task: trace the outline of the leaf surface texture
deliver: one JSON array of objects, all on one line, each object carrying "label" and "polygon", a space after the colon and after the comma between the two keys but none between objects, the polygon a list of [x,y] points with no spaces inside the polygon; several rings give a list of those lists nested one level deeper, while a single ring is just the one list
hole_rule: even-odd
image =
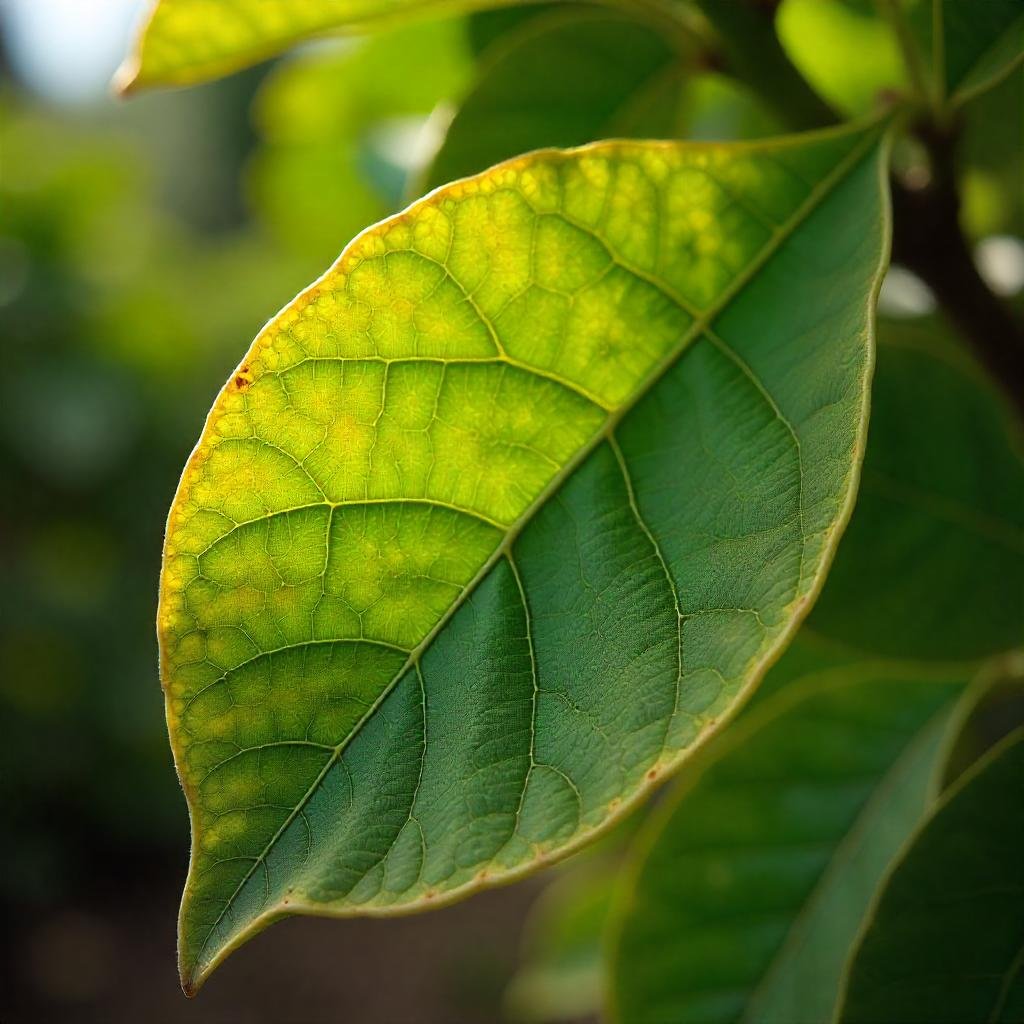
[{"label": "leaf surface texture", "polygon": [[181,916],[181,967],[189,990],[234,946],[281,913],[393,913],[439,903],[531,869],[587,841],[714,729],[762,675],[814,597],[851,504],[863,442],[872,345],[871,305],[887,241],[879,131],[839,130],[765,144],[722,146],[622,142],[532,154],[446,188],[357,237],[330,271],[267,326],[217,399],[170,510],[158,625],[172,742],[193,818],[193,857]]}]

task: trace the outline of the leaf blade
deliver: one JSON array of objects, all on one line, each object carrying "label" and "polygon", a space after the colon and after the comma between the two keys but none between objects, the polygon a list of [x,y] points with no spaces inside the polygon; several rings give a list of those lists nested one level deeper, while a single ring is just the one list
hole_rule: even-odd
[{"label": "leaf blade", "polygon": [[[1020,796],[1024,767],[1024,732],[1018,729],[970,769],[943,797],[892,870],[852,960],[839,1021],[908,1020],[1009,1021],[1017,1018],[1024,998],[1021,968],[1024,937],[1020,928],[1021,894],[1024,890],[1019,844],[1024,821]],[[901,941],[898,950],[914,949],[914,957],[892,956],[895,938],[913,937],[912,947]]]},{"label": "leaf blade", "polygon": [[[851,504],[863,431],[871,342],[870,301],[880,273],[887,229],[877,128],[750,146],[713,147],[619,143],[531,155],[437,193],[358,238],[330,272],[269,324],[219,398],[185,474],[169,520],[160,608],[162,664],[173,744],[193,816],[193,858],[182,911],[181,959],[185,986],[193,990],[229,950],[281,913],[389,913],[441,902],[528,871],[596,835],[733,709],[789,635],[814,595]],[[744,220],[749,253],[736,275],[723,280],[717,260],[695,261],[685,243],[689,219],[662,228],[672,247],[644,252],[637,232],[636,167],[690,190],[708,162],[751,202],[768,181],[763,215],[787,225],[774,233]],[[737,510],[733,541],[717,542],[714,508],[680,509],[658,480],[665,459],[707,477],[709,463],[685,441],[704,433],[703,445],[753,488]],[[531,275],[569,285],[586,317],[571,349],[535,347],[550,310],[518,309],[515,252],[525,238]],[[680,620],[665,585],[666,559],[677,582],[691,565],[695,576],[680,590],[694,662],[680,700]],[[785,286],[795,273],[830,284],[829,302],[809,303],[794,322]],[[630,220],[615,238],[614,202],[582,176],[584,167],[610,190],[620,174],[631,198]],[[572,661],[594,644],[594,623],[611,615],[590,671],[609,681],[597,695]],[[553,202],[574,217],[595,217],[613,250],[542,210]],[[579,359],[603,339],[595,324],[615,327],[626,361]],[[794,429],[817,458],[797,493]],[[598,578],[607,596],[582,622],[572,611]],[[652,445],[670,408],[681,438],[669,451]],[[572,536],[590,538],[571,572],[559,550]],[[542,209],[516,230],[517,188]],[[731,484],[711,477],[701,497],[729,502]],[[595,714],[599,729],[567,716],[563,698]],[[468,212],[469,247],[442,229]],[[791,424],[759,392],[753,374],[777,393]],[[634,474],[629,482],[606,439],[614,434]],[[819,179],[804,195],[782,169]],[[850,222],[849,210],[874,210],[868,231]],[[703,568],[715,551],[723,571],[712,582]],[[546,689],[548,674],[566,682],[561,698]],[[656,647],[641,639],[640,624],[661,634]],[[821,344],[807,352],[794,339],[801,331]],[[609,522],[624,542],[607,551]],[[645,689],[622,689],[636,672]]]},{"label": "leaf blade", "polygon": [[964,686],[952,677],[915,677],[883,665],[862,664],[814,677],[774,697],[704,751],[695,783],[681,787],[638,844],[634,875],[622,887],[613,927],[612,988],[615,1015],[620,1019],[669,1019],[683,1021],[826,1020],[833,1010],[848,943],[856,933],[876,881],[928,803],[945,747],[945,734],[954,699]]}]

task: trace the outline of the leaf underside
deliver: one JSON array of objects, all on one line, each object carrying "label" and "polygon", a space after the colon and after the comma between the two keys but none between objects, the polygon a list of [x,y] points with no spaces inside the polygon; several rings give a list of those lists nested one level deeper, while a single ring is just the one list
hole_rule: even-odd
[{"label": "leaf underside", "polygon": [[193,821],[192,861],[180,918],[180,962],[188,992],[233,948],[282,913],[381,914],[418,910],[525,873],[589,840],[730,713],[777,653],[816,593],[851,504],[863,445],[872,347],[870,311],[887,241],[879,132],[840,130],[745,147],[621,142],[532,154],[446,188],[357,237],[330,271],[267,326],[216,401],[169,514],[158,623],[171,738]]}]

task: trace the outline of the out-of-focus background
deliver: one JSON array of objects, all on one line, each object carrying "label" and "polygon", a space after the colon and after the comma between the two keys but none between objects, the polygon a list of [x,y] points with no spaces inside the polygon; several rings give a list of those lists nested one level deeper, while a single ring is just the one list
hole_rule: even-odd
[{"label": "out-of-focus background", "polygon": [[177,904],[187,865],[188,820],[166,739],[153,623],[164,520],[179,474],[217,390],[265,320],[332,262],[348,238],[398,205],[430,108],[467,77],[470,57],[462,25],[424,26],[417,66],[388,82],[379,73],[404,41],[383,41],[349,54],[329,46],[203,87],[119,101],[108,96],[108,80],[129,45],[141,6],[139,0],[1,0],[0,7],[0,603],[0,922],[8,950],[0,959],[0,1021],[436,1021],[497,1019],[517,957],[523,914],[539,888],[530,884],[480,897],[454,909],[400,921],[289,921],[260,937],[189,1003],[179,990],[174,956]]},{"label": "out-of-focus background", "polygon": [[[0,787],[0,923],[8,948],[0,960],[0,1021],[492,1021],[520,1014],[508,987],[521,957],[526,915],[551,874],[426,916],[390,921],[291,920],[273,928],[224,965],[193,1003],[180,995],[174,960],[176,910],[187,862],[188,821],[166,740],[153,625],[163,523],[180,471],[216,392],[262,324],[331,262],[354,233],[401,205],[445,123],[445,99],[465,94],[477,59],[508,14],[414,27],[363,42],[325,43],[210,85],[117,102],[108,95],[109,78],[130,44],[142,0],[0,0]],[[1010,295],[1024,284],[1020,193],[1003,180],[1020,166],[1020,77],[988,96],[985,137],[970,138],[965,216],[993,286]],[[771,129],[751,97],[738,96],[708,76],[691,98],[689,133],[724,138]],[[921,316],[932,307],[922,285],[897,271],[883,296],[890,315]]]}]

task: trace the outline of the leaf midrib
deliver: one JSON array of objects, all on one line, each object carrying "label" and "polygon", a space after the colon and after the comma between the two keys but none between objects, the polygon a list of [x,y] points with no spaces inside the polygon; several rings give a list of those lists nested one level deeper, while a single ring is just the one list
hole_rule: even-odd
[{"label": "leaf midrib", "polygon": [[[411,668],[416,667],[437,636],[500,559],[509,553],[514,542],[539,511],[599,445],[612,435],[619,424],[653,388],[687,350],[770,260],[782,245],[862,159],[879,136],[879,129],[865,129],[864,138],[817,183],[787,221],[777,227],[754,259],[730,284],[713,304],[691,323],[678,342],[650,371],[631,397],[609,415],[601,429],[552,478],[533,501],[507,530],[505,536],[473,577],[420,643],[412,649],[407,660],[343,740],[334,748],[334,752],[285,820],[270,839],[236,887],[210,928],[193,961],[198,969],[191,972],[193,977],[202,974],[202,960],[210,939],[242,890],[339,760],[347,747]],[[771,144],[752,148],[772,150]]]}]

